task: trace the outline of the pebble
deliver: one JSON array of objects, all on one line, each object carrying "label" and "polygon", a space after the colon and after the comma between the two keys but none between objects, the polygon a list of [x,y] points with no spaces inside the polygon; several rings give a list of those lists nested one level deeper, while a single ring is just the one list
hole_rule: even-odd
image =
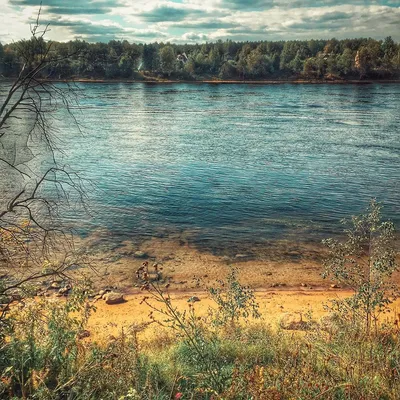
[{"label": "pebble", "polygon": [[134,253],[134,257],[137,258],[147,258],[148,256],[145,252],[141,251],[137,251]]}]

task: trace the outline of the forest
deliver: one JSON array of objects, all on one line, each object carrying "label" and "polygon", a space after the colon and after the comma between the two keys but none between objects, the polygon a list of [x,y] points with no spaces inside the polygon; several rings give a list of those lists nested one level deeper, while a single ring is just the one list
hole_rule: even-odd
[{"label": "forest", "polygon": [[[367,79],[394,80],[400,77],[400,45],[389,36],[382,40],[363,38],[339,40],[333,38],[329,40],[240,42],[228,40],[202,44],[176,44],[164,43],[138,44],[114,40],[107,43],[90,43],[78,40],[66,42],[52,42],[49,55],[54,60],[41,74],[48,79],[60,80],[83,79],[110,80],[114,79],[149,80],[155,79],[190,80],[220,79],[225,80],[293,80],[297,79],[312,80],[360,80]],[[42,40],[24,40],[8,44],[0,44],[0,74],[4,77],[16,77],[22,67],[25,51],[41,54],[48,43]]]}]

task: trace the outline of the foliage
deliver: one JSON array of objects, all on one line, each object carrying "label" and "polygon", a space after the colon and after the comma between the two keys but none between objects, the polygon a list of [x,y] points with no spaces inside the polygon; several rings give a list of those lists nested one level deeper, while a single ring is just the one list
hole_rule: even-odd
[{"label": "foliage", "polygon": [[57,302],[44,298],[37,301],[25,299],[14,312],[10,314],[6,322],[2,324],[2,330],[5,335],[0,350],[0,368],[3,378],[3,391],[15,396],[20,395],[25,398],[37,392],[44,395],[50,391],[57,392],[61,390],[60,383],[68,380],[77,370],[77,364],[79,356],[79,347],[76,339],[83,330],[92,309],[86,302],[85,288],[76,287],[67,302]]},{"label": "foliage", "polygon": [[254,292],[250,287],[244,286],[238,281],[238,272],[237,268],[231,267],[225,282],[223,279],[218,281],[219,285],[218,287],[209,287],[208,291],[212,300],[216,303],[217,309],[210,308],[210,313],[214,324],[224,326],[228,324],[233,325],[242,319],[246,320],[250,317],[256,319],[260,318],[259,305],[256,300]]},{"label": "foliage", "polygon": [[[138,326],[132,325],[105,344],[101,345],[94,343],[88,344],[80,362],[80,369],[68,380],[68,385],[64,385],[66,394],[70,394],[71,398],[84,399],[130,399],[157,398],[156,394],[160,392],[160,387],[164,388],[165,385],[158,366],[151,363],[146,356],[140,353],[137,336]],[[139,393],[145,393],[149,396],[139,396]]]},{"label": "foliage", "polygon": [[[362,78],[375,79],[398,78],[400,71],[400,45],[394,42],[390,36],[383,40],[361,38],[340,40],[333,39],[327,40],[288,41],[234,42],[230,40],[203,44],[181,44],[161,43],[139,44],[113,40],[108,43],[89,43],[77,40],[64,43],[52,43],[51,56],[58,61],[47,66],[42,72],[45,77],[56,79],[91,78],[130,79],[137,77],[137,72],[142,71],[149,76],[157,76],[161,73],[169,77],[189,79],[200,79],[211,76],[220,77],[224,79],[285,79],[292,78],[321,79],[327,74],[333,74],[345,78],[357,79]],[[27,55],[25,49],[32,45],[32,41],[19,41],[21,42],[0,45],[0,74],[7,76],[17,76],[24,62],[23,58]],[[46,45],[45,41],[35,44],[34,52],[29,52],[30,56],[37,55],[40,48]],[[177,62],[177,56],[185,53],[189,59],[183,62]]]},{"label": "foliage", "polygon": [[[206,388],[211,387],[217,387],[219,390],[223,384],[224,376],[218,373],[218,361],[212,355],[217,345],[216,337],[212,332],[208,332],[205,328],[205,321],[198,317],[192,304],[189,305],[189,310],[181,311],[173,305],[169,295],[164,293],[158,286],[153,284],[150,293],[151,297],[147,296],[142,300],[152,309],[150,317],[159,324],[175,331],[182,340],[183,350],[185,354],[182,359],[191,363],[196,366],[197,373],[199,373]],[[161,316],[161,320],[154,316],[155,313]],[[159,305],[154,304],[155,300]]]},{"label": "foliage", "polygon": [[161,375],[159,366],[151,363],[146,356],[139,352],[137,333],[144,328],[140,325],[132,325],[105,343],[98,344],[85,339],[90,332],[86,329],[89,316],[96,309],[88,302],[87,287],[76,287],[66,301],[45,298],[25,300],[14,308],[2,330],[6,335],[0,346],[0,398],[65,399],[98,399],[134,398],[135,394],[146,392],[148,397],[141,396],[136,398],[154,398],[166,384]]},{"label": "foliage", "polygon": [[[187,371],[193,378],[186,383],[190,386],[194,381],[197,387],[214,392],[219,392],[225,388],[232,371],[232,365],[227,365],[226,369],[221,367],[221,359],[226,343],[222,341],[218,334],[218,330],[207,329],[207,326],[226,327],[235,335],[240,333],[241,329],[237,324],[242,319],[246,320],[250,317],[259,318],[258,305],[255,300],[254,291],[241,285],[237,278],[238,271],[232,267],[227,277],[227,282],[219,281],[220,287],[216,288],[207,288],[211,299],[215,302],[217,309],[210,308],[208,316],[202,317],[198,316],[192,303],[189,303],[189,311],[181,311],[173,305],[171,297],[165,293],[156,285],[151,285],[150,296],[146,296],[143,301],[152,309],[151,318],[160,324],[174,330],[182,339],[177,355],[182,364],[192,365]],[[161,320],[157,319],[157,315],[162,316]],[[155,300],[160,305],[154,305]]]},{"label": "foliage", "polygon": [[[390,281],[392,274],[397,270],[396,255],[394,244],[394,224],[389,221],[382,221],[381,214],[381,205],[374,200],[372,200],[365,214],[353,217],[350,226],[344,231],[348,239],[343,242],[333,239],[329,239],[324,241],[329,250],[329,255],[324,264],[325,269],[324,277],[329,276],[355,291],[353,296],[344,300],[337,300],[333,303],[341,313],[349,312],[353,320],[357,319],[364,322],[366,331],[368,334],[372,323],[377,323],[379,315],[386,310],[388,305],[397,297],[397,289]],[[349,226],[348,221],[343,221],[344,225]]]},{"label": "foliage", "polygon": [[170,46],[164,46],[160,51],[160,63],[161,71],[169,76],[173,72],[175,67],[176,59],[174,52],[174,49]]}]

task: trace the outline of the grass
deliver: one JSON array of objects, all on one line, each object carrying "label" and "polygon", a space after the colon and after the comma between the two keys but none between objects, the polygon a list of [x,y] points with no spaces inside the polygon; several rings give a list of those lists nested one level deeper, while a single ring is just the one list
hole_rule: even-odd
[{"label": "grass", "polygon": [[362,324],[354,324],[339,316],[327,322],[314,321],[307,331],[291,331],[269,326],[267,317],[234,323],[225,320],[224,325],[210,323],[210,318],[215,318],[215,312],[199,318],[194,307],[190,307],[192,315],[183,320],[201,351],[200,355],[184,332],[167,326],[159,329],[157,336],[142,343],[138,340],[138,332],[146,328],[146,324],[127,329],[111,340],[99,344],[79,337],[86,324],[88,311],[84,297],[72,298],[65,303],[46,299],[31,302],[9,319],[8,334],[4,337],[0,351],[0,365],[2,372],[0,387],[1,398],[64,399],[253,399],[400,399],[400,354],[399,331],[396,324],[382,325],[373,334],[366,334]]},{"label": "grass", "polygon": [[[39,301],[24,299],[21,306],[0,320],[0,394],[2,398],[47,400],[128,399],[169,400],[173,399],[226,400],[242,399],[255,400],[317,400],[395,400],[400,399],[400,346],[398,321],[382,323],[382,317],[397,294],[391,290],[390,278],[397,267],[394,249],[392,243],[394,228],[391,223],[381,222],[378,203],[372,202],[367,215],[352,219],[353,227],[347,230],[348,242],[329,241],[331,254],[326,264],[327,272],[354,289],[353,297],[332,301],[328,318],[316,321],[310,312],[295,324],[281,325],[294,330],[268,326],[268,314],[261,318],[254,291],[239,282],[236,268],[232,268],[225,281],[219,279],[217,287],[206,288],[213,305],[205,315],[197,312],[194,300],[183,309],[179,309],[168,294],[155,284],[148,283],[149,291],[141,301],[149,307],[149,323],[131,326],[112,339],[100,344],[82,339],[92,307],[88,304],[84,289],[74,291],[66,302],[57,302],[44,298]],[[152,340],[141,343],[137,334],[155,322],[160,326]]]}]

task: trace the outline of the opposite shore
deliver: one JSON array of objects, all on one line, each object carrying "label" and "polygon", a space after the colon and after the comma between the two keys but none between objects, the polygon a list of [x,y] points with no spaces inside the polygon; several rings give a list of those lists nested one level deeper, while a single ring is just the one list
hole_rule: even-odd
[{"label": "opposite shore", "polygon": [[174,84],[178,83],[191,84],[258,84],[258,85],[285,84],[353,84],[361,85],[378,83],[381,84],[400,84],[400,79],[379,79],[357,80],[334,79],[334,80],[324,79],[306,80],[302,79],[270,80],[226,80],[212,79],[196,80],[162,79],[137,79],[139,80],[131,79],[101,79],[80,78],[76,79],[52,79],[51,82],[66,82],[89,83],[130,83],[167,84]]}]

